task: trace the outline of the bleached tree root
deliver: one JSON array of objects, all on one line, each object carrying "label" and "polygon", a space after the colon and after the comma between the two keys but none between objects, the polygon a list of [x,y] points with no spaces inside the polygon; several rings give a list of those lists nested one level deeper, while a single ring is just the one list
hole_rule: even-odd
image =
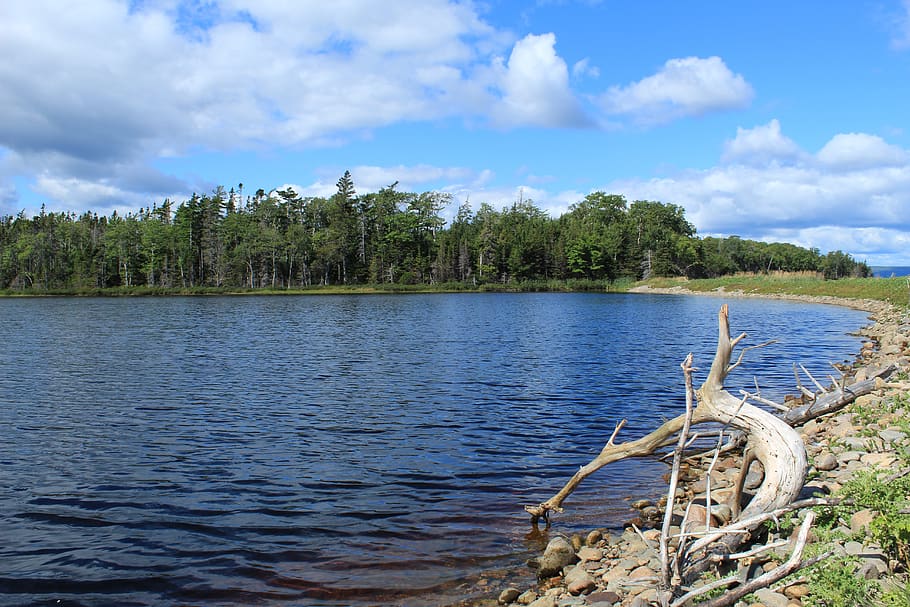
[{"label": "bleached tree root", "polygon": [[[798,434],[782,420],[729,394],[723,387],[724,379],[742,360],[731,363],[733,349],[745,334],[732,340],[729,329],[729,309],[723,304],[718,315],[718,345],[709,375],[697,392],[697,405],[691,414],[691,425],[707,422],[717,422],[736,427],[745,433],[752,453],[766,468],[765,480],[742,517],[777,507],[794,499],[802,487],[807,467],[806,453]],[[654,431],[639,439],[619,444],[614,443],[615,433],[595,459],[580,468],[559,492],[539,505],[526,507],[534,522],[547,516],[552,511],[560,511],[563,502],[583,480],[607,464],[626,458],[652,455],[659,447],[670,443],[686,422],[686,415],[681,415],[664,423]]]},{"label": "bleached tree root", "polygon": [[[751,404],[749,393],[738,399],[724,388],[724,380],[741,363],[747,348],[742,350],[737,360],[733,362],[733,350],[746,334],[734,338],[730,335],[728,306],[723,304],[718,314],[718,342],[711,368],[704,382],[693,394],[698,405],[690,407],[692,359],[687,359],[683,366],[687,381],[687,413],[665,422],[652,432],[639,439],[617,444],[616,437],[624,422],[620,423],[598,456],[578,470],[556,494],[541,504],[526,507],[534,523],[554,512],[562,512],[562,504],[584,479],[608,464],[622,459],[653,455],[659,448],[676,443],[671,486],[678,475],[677,466],[691,426],[713,421],[738,430],[744,437],[748,456],[737,484],[740,490],[734,492],[734,499],[739,499],[748,464],[755,460],[759,461],[764,471],[764,479],[747,505],[740,512],[739,503],[732,505],[734,517],[730,524],[687,546],[679,545],[671,570],[666,536],[661,546],[661,600],[663,604],[681,605],[678,595],[681,584],[689,582],[715,564],[728,558],[764,520],[792,507],[804,485],[808,468],[806,451],[800,436],[792,426],[840,409],[862,395],[876,389],[894,370],[893,366],[881,370],[873,377],[849,386],[842,384],[831,390],[821,389],[819,394],[812,394],[809,403],[788,410],[780,417]],[[802,547],[798,543],[794,558],[785,567],[790,571],[805,565],[798,555]],[[673,509],[675,491],[668,495],[668,511]],[[783,568],[767,578],[786,575]]]}]

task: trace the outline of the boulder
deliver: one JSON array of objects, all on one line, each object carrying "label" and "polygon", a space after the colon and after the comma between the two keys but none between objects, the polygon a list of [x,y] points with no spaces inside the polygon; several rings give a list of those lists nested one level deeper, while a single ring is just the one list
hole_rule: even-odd
[{"label": "boulder", "polygon": [[548,544],[539,562],[538,578],[543,579],[555,576],[560,575],[566,566],[575,563],[577,559],[575,550],[572,544],[566,539],[562,537],[554,537]]}]

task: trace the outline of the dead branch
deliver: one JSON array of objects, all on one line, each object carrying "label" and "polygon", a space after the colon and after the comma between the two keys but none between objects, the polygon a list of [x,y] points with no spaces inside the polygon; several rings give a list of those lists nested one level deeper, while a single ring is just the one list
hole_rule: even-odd
[{"label": "dead branch", "polygon": [[[608,443],[595,459],[580,468],[559,492],[545,502],[535,506],[525,506],[526,511],[531,514],[532,523],[536,523],[541,517],[546,517],[550,511],[560,512],[562,503],[584,479],[608,464],[625,458],[652,455],[654,451],[662,446],[682,428],[685,421],[685,415],[681,415],[662,424],[658,429],[639,439],[619,444]],[[693,413],[692,424],[704,421],[696,409]]]},{"label": "dead branch", "polygon": [[[687,443],[693,411],[693,403],[695,399],[692,377],[693,368],[692,366],[693,356],[690,352],[682,365],[686,390],[686,413],[683,428],[679,436],[679,440],[674,453],[663,523],[660,537],[661,587],[661,597],[670,597],[667,591],[678,582],[671,579],[669,555],[669,531],[671,525],[682,456]],[[665,600],[662,604],[667,605],[669,600]]]},{"label": "dead branch", "polygon": [[[724,595],[700,604],[699,607],[727,607],[734,604],[743,597],[757,590],[768,587],[794,572],[816,563],[830,555],[824,555],[806,561],[802,561],[802,554],[808,539],[808,535],[815,517],[815,512],[808,511],[798,533],[790,558],[780,566],[750,581],[724,593]],[[685,603],[677,603],[681,606]]]},{"label": "dead branch", "polygon": [[889,378],[897,369],[897,365],[892,364],[879,370],[871,377],[865,380],[851,384],[839,392],[832,392],[819,397],[812,402],[793,408],[783,416],[784,421],[792,425],[800,425],[810,420],[839,410],[859,397],[870,393],[878,387],[880,381]]}]

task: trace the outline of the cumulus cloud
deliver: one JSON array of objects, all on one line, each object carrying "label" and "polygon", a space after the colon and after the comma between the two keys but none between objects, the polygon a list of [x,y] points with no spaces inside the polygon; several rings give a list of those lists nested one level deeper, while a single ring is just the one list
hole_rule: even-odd
[{"label": "cumulus cloud", "polygon": [[[338,2],[269,0],[93,0],[68,9],[53,0],[0,3],[0,54],[17,59],[0,64],[0,147],[5,150],[0,173],[17,177],[32,191],[68,208],[105,208],[120,203],[146,205],[150,198],[181,197],[213,186],[196,178],[167,175],[153,168],[159,158],[238,150],[295,150],[362,139],[379,129],[402,123],[460,120],[475,126],[558,128],[592,127],[597,125],[590,103],[573,92],[571,78],[596,77],[599,71],[583,58],[570,65],[557,51],[557,40],[552,32],[518,38],[487,23],[475,3],[450,0],[402,0],[390,3],[344,0]],[[659,73],[629,85],[610,89],[602,100],[611,118],[653,123],[745,105],[753,89],[717,57],[669,60]],[[450,178],[471,188],[471,175]],[[7,185],[1,198],[10,200],[17,192]],[[364,168],[364,182],[374,179]],[[323,185],[334,187],[335,176]],[[410,178],[399,174],[388,180]]]},{"label": "cumulus cloud", "polygon": [[528,124],[538,126],[586,126],[589,122],[569,87],[569,78],[567,64],[555,52],[556,36],[551,34],[529,35],[515,44],[507,64],[503,68],[501,83],[503,95],[497,114],[497,122],[508,126]]},{"label": "cumulus cloud", "polygon": [[660,124],[685,116],[698,116],[711,112],[745,107],[750,103],[754,95],[753,89],[743,76],[732,72],[720,57],[715,56],[706,58],[692,57],[671,59],[655,74],[625,86],[610,88],[601,100],[604,110],[609,114],[627,116],[642,124]]},{"label": "cumulus cloud", "polygon": [[767,164],[773,162],[787,162],[799,159],[805,155],[796,143],[782,134],[779,121],[773,118],[768,124],[757,126],[751,129],[737,128],[736,138],[725,142],[722,160],[726,162],[737,162],[749,164]]},{"label": "cumulus cloud", "polygon": [[817,154],[819,160],[823,163],[834,168],[845,169],[857,169],[905,165],[910,159],[907,152],[900,147],[886,143],[881,137],[862,133],[839,134],[832,138]]},{"label": "cumulus cloud", "polygon": [[[752,129],[739,129],[736,137],[725,145],[723,158],[737,162],[720,164],[707,170],[688,170],[664,178],[617,180],[604,187],[607,191],[623,193],[630,199],[649,199],[681,204],[701,234],[736,235],[761,240],[781,240],[827,250],[842,249],[862,258],[876,259],[886,251],[901,251],[910,233],[910,219],[905,212],[910,198],[910,156],[909,152],[872,135],[855,133],[834,135],[816,155],[803,150],[781,133],[777,120]],[[754,153],[761,161],[749,161],[748,153]]]}]

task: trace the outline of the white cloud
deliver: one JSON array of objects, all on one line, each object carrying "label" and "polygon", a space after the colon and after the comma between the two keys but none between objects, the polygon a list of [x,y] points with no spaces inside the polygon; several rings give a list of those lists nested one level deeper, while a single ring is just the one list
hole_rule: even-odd
[{"label": "white cloud", "polygon": [[572,76],[577,79],[588,77],[597,78],[600,76],[600,72],[599,68],[590,64],[590,59],[587,57],[576,62],[572,68]]},{"label": "white cloud", "polygon": [[589,123],[569,87],[568,69],[564,60],[558,56],[555,50],[556,39],[553,34],[529,35],[515,44],[507,64],[502,68],[501,85],[503,96],[496,115],[499,123],[507,126],[526,125],[551,127],[584,126]]},{"label": "white cloud", "polygon": [[732,72],[720,57],[714,56],[709,58],[689,57],[668,60],[658,73],[623,87],[611,87],[602,98],[602,106],[608,114],[627,116],[642,124],[661,124],[685,116],[698,116],[711,112],[745,107],[750,103],[754,95],[753,89],[743,76]]},{"label": "white cloud", "polygon": [[905,150],[897,146],[886,143],[881,137],[862,133],[837,134],[818,152],[817,157],[821,162],[834,168],[847,169],[855,169],[870,168],[878,166],[900,166],[906,164],[910,158]]},{"label": "white cloud", "polygon": [[782,135],[779,120],[773,119],[767,124],[749,129],[737,128],[736,138],[725,142],[722,160],[726,162],[739,162],[749,164],[766,164],[772,162],[787,162],[800,159],[806,155],[794,141]]},{"label": "white cloud", "polygon": [[[617,180],[604,187],[606,191],[622,193],[630,199],[649,199],[682,205],[701,234],[736,235],[761,240],[782,240],[826,250],[841,249],[861,258],[875,259],[887,252],[901,252],[910,237],[910,216],[906,211],[910,202],[910,153],[868,134],[836,134],[815,157],[800,149],[781,133],[777,120],[766,125],[749,130],[739,129],[736,139],[725,146],[724,157],[732,156],[738,163],[724,164],[705,170],[689,170],[665,178]],[[751,162],[746,155],[751,151],[761,158],[762,162]],[[903,254],[903,261],[910,264],[910,258]]]}]

